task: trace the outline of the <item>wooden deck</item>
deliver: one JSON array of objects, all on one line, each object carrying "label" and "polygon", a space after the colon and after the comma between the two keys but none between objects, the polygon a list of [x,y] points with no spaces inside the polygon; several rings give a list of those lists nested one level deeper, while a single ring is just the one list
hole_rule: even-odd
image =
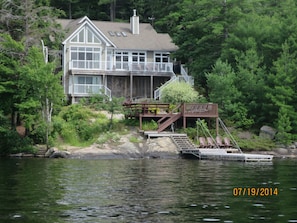
[{"label": "wooden deck", "polygon": [[183,128],[186,128],[187,118],[216,118],[216,128],[218,132],[218,105],[211,103],[186,103],[180,104],[174,107],[168,103],[150,103],[146,102],[138,103],[127,102],[123,104],[126,111],[126,116],[129,118],[139,118],[139,122],[140,124],[139,128],[142,129],[143,118],[153,118],[158,119],[158,133],[163,131],[179,119],[182,119],[183,123]]}]

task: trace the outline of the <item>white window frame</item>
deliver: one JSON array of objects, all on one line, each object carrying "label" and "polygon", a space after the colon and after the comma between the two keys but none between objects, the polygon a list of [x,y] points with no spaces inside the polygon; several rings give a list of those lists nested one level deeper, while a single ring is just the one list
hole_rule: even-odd
[{"label": "white window frame", "polygon": [[95,34],[90,27],[86,26],[80,30],[70,41],[72,43],[76,43],[93,44],[101,44],[101,42],[100,38],[96,35]]},{"label": "white window frame", "polygon": [[70,49],[70,60],[72,63],[72,68],[77,69],[100,69],[101,67],[101,47],[95,47],[77,46],[71,46]]}]

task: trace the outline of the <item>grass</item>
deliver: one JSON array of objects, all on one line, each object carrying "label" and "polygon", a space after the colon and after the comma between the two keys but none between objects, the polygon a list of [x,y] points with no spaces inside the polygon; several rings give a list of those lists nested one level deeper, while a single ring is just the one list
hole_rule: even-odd
[{"label": "grass", "polygon": [[133,143],[139,143],[143,140],[141,140],[135,136],[131,136],[129,139],[130,142]]}]

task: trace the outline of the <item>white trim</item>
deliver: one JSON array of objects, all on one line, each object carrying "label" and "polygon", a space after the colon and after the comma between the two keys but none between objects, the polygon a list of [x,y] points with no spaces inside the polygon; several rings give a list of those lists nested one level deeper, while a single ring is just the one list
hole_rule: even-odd
[{"label": "white trim", "polygon": [[89,25],[90,29],[95,33],[96,33],[96,35],[100,37],[107,47],[108,46],[112,46],[116,48],[116,45],[105,36],[101,30],[97,28],[87,16],[85,16],[77,23],[80,24],[81,24],[77,29],[62,42],[64,45],[69,42],[70,44],[70,40],[82,30],[86,24]]},{"label": "white trim", "polygon": [[65,95],[67,93],[66,88],[67,84],[66,82],[66,78],[68,71],[66,68],[67,60],[66,51],[66,47],[67,46],[63,45],[63,50],[62,61],[63,65],[62,63],[63,69],[63,83],[64,91]]}]

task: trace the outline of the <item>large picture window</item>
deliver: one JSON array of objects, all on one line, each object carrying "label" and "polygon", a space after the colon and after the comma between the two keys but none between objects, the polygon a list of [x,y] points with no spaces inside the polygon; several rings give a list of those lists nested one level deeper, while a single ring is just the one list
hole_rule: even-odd
[{"label": "large picture window", "polygon": [[[100,76],[77,76],[73,78],[74,86],[74,92],[70,92],[72,93],[79,94],[89,94],[100,93],[100,91],[102,87],[102,77]],[[72,91],[72,88],[70,88],[70,91]],[[72,81],[71,79],[70,81]]]},{"label": "large picture window", "polygon": [[84,47],[71,47],[71,56],[70,60],[72,61],[72,68],[85,69],[99,69],[100,67],[100,60],[101,50],[100,48]]}]

